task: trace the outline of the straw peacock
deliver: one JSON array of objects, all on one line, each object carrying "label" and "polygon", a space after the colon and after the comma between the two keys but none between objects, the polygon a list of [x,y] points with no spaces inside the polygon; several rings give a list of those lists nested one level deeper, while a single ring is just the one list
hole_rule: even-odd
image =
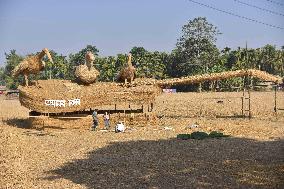
[{"label": "straw peacock", "polygon": [[19,76],[20,75],[24,75],[25,81],[25,85],[28,86],[28,75],[33,74],[37,74],[44,69],[45,65],[45,62],[43,61],[42,60],[45,55],[47,55],[48,59],[53,63],[53,61],[48,49],[46,48],[45,48],[38,54],[33,56],[29,56],[27,57],[16,66],[12,72],[12,76],[15,77]]}]

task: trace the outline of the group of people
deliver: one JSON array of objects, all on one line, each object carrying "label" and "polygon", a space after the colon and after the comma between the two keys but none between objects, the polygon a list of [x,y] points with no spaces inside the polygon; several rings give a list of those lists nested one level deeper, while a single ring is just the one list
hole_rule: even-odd
[{"label": "group of people", "polygon": [[[96,131],[97,128],[99,124],[98,114],[97,111],[99,110],[95,110],[92,115],[93,119],[93,123],[92,130],[95,131]],[[108,112],[104,112],[106,113],[103,116],[104,123],[104,127],[107,131],[110,127],[110,114],[109,116]],[[116,124],[115,128],[115,132],[123,132],[125,131],[125,127],[124,124],[120,121]]]}]

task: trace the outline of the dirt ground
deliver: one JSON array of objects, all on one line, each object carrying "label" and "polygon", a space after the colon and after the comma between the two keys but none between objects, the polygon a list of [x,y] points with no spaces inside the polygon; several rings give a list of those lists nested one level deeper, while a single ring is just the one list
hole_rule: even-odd
[{"label": "dirt ground", "polygon": [[[160,119],[157,125],[147,125],[128,128],[125,133],[114,133],[113,128],[109,131],[100,130],[95,132],[84,129],[69,129],[58,127],[51,129],[38,130],[26,128],[27,122],[28,110],[21,106],[17,100],[6,100],[0,96],[0,188],[156,188],[284,188],[284,111],[277,114],[273,113],[274,103],[274,97],[272,92],[252,92],[251,100],[252,119],[240,118],[242,93],[189,93],[163,94],[157,98],[155,109]],[[176,139],[177,134],[194,132],[201,131],[205,132],[218,131],[231,136],[226,138],[197,140],[180,140]],[[278,106],[284,108],[284,92],[279,92],[277,97]],[[196,128],[192,128],[193,123],[199,126]]]}]

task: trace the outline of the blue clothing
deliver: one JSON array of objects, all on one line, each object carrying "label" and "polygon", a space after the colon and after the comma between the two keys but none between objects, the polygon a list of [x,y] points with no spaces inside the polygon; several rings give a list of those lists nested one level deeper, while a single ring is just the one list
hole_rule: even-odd
[{"label": "blue clothing", "polygon": [[93,119],[93,127],[95,130],[98,125],[99,123],[98,120],[97,113],[95,110],[92,115]]},{"label": "blue clothing", "polygon": [[97,112],[95,110],[92,115],[93,119],[94,120],[98,120],[97,116]]},{"label": "blue clothing", "polygon": [[108,129],[110,124],[109,119],[105,119],[107,120],[104,120],[105,128]]}]

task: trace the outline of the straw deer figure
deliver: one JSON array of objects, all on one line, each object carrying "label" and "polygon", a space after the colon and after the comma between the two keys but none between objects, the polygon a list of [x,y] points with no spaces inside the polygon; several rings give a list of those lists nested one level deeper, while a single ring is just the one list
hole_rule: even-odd
[{"label": "straw deer figure", "polygon": [[25,82],[25,86],[28,86],[28,75],[33,74],[37,74],[44,69],[45,65],[45,62],[41,60],[44,58],[45,54],[52,63],[53,63],[53,61],[48,49],[46,48],[44,48],[39,54],[27,57],[16,66],[12,72],[12,76],[15,77],[19,76],[20,75],[24,75]]},{"label": "straw deer figure", "polygon": [[125,82],[126,83],[127,81],[131,83],[133,83],[131,82],[135,79],[136,73],[136,68],[134,66],[133,67],[131,62],[132,56],[129,52],[128,57],[128,61],[126,66],[121,69],[117,77],[117,80],[121,82]]}]

